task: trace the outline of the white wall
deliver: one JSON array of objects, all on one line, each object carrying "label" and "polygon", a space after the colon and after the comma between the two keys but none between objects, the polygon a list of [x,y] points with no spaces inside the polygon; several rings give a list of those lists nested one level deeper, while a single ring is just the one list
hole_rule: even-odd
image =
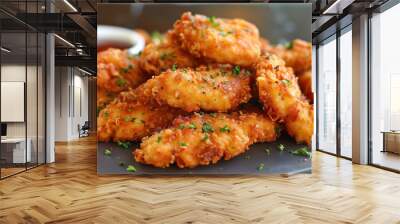
[{"label": "white wall", "polygon": [[67,141],[79,138],[78,125],[83,125],[88,119],[88,78],[83,76],[81,72],[75,68],[67,67],[56,67],[55,75],[56,77],[55,106],[55,128],[56,126],[55,137],[55,141]]}]

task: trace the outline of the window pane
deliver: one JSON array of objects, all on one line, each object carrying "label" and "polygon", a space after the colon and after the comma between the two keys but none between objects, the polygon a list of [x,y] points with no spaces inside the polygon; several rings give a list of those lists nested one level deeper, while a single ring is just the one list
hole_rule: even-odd
[{"label": "window pane", "polygon": [[340,76],[340,109],[341,131],[341,155],[352,158],[352,34],[351,30],[341,35],[340,40],[340,67],[341,71]]},{"label": "window pane", "polygon": [[[400,3],[392,8],[380,14],[374,15],[372,19],[372,61],[372,72],[371,83],[372,93],[371,106],[372,110],[371,114],[372,118],[371,132],[372,134],[372,163],[398,170],[400,170],[400,109],[399,101],[400,89],[400,70],[398,52],[400,52],[400,45],[397,44],[400,37],[400,33],[393,27],[398,27],[398,21],[400,21]],[[382,132],[388,132],[385,136]]]},{"label": "window pane", "polygon": [[319,74],[318,81],[319,82],[318,89],[318,103],[319,111],[318,117],[319,121],[318,138],[318,144],[319,149],[327,152],[336,153],[336,41],[334,37],[333,40],[319,46],[318,51],[318,76]]}]

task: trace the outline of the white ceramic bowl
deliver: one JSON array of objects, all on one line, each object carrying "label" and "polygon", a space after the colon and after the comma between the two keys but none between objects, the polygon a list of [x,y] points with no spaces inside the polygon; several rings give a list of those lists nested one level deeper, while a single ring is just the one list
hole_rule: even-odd
[{"label": "white ceramic bowl", "polygon": [[99,49],[100,49],[106,46],[114,46],[119,47],[123,46],[128,48],[128,52],[131,54],[137,54],[143,50],[145,46],[145,41],[143,37],[136,32],[132,30],[120,27],[113,26],[99,25],[97,28],[97,45]]}]

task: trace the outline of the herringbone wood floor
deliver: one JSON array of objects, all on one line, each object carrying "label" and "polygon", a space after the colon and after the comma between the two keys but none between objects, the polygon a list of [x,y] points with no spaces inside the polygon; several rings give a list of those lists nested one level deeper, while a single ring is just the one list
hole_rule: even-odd
[{"label": "herringbone wood floor", "polygon": [[34,169],[22,174],[0,181],[0,223],[172,223],[349,223],[400,223],[400,175],[371,167],[354,165],[348,161],[317,152],[313,156],[313,174],[287,177],[274,176],[264,177],[148,177],[115,176],[101,177],[96,175],[96,158],[95,141],[92,137],[85,140],[57,145],[56,163]]}]

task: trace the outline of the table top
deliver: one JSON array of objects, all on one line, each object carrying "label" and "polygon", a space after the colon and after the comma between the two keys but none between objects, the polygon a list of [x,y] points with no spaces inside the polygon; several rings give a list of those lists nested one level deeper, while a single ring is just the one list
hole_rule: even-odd
[{"label": "table top", "polygon": [[385,134],[389,133],[387,134],[400,134],[400,131],[381,131],[381,133]]}]

